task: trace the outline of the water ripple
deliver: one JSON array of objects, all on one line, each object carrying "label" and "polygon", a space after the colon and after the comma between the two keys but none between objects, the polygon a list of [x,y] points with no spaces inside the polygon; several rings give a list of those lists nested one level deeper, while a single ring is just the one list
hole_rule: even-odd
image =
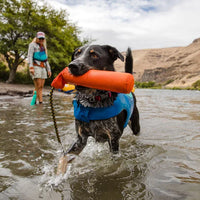
[{"label": "water ripple", "polygon": [[[9,97],[1,97],[0,106],[0,138],[0,199],[66,199],[77,200],[81,199],[108,200],[123,200],[142,199],[146,200],[163,199],[181,199],[194,200],[199,199],[200,175],[200,149],[199,145],[200,139],[200,92],[192,91],[148,90],[136,90],[136,94],[140,113],[141,125],[141,135],[136,137],[132,134],[130,128],[126,128],[124,133],[120,141],[120,153],[117,155],[112,155],[109,151],[108,144],[98,144],[90,137],[86,147],[83,151],[69,166],[65,175],[61,176],[56,176],[56,170],[59,158],[62,154],[62,149],[60,145],[57,141],[47,97],[44,98],[44,105],[30,106],[31,98]],[[73,96],[64,94],[54,97],[56,117],[58,124],[59,133],[65,149],[67,149],[76,139],[72,103]]]}]

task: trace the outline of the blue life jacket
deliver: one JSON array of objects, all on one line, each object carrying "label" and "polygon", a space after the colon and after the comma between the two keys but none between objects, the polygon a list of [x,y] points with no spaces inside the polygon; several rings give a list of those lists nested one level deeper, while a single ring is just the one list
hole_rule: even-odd
[{"label": "blue life jacket", "polygon": [[113,105],[108,107],[99,108],[85,107],[82,105],[77,103],[77,100],[73,100],[74,110],[74,114],[75,118],[81,121],[87,122],[87,123],[91,121],[92,120],[103,120],[111,118],[118,115],[118,114],[124,110],[126,110],[127,114],[127,117],[124,125],[124,129],[126,127],[133,111],[134,106],[134,102],[133,98],[132,93],[126,94],[119,93]]},{"label": "blue life jacket", "polygon": [[33,57],[34,60],[43,61],[43,62],[47,61],[47,56],[44,48],[40,48],[42,49],[38,52],[34,52]]}]

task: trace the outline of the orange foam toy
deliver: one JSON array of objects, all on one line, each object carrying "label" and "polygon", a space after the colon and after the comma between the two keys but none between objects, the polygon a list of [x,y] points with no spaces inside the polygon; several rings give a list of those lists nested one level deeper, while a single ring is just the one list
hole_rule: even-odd
[{"label": "orange foam toy", "polygon": [[129,74],[130,73],[125,73],[110,71],[94,70],[90,70],[84,74],[80,76],[75,76],[70,73],[68,67],[66,67],[63,71],[62,70],[56,78],[55,78],[51,84],[51,86],[57,89],[62,89],[66,83],[84,86],[87,87],[101,90],[105,90],[120,93],[129,93],[132,91],[134,84],[134,80],[133,75]]}]

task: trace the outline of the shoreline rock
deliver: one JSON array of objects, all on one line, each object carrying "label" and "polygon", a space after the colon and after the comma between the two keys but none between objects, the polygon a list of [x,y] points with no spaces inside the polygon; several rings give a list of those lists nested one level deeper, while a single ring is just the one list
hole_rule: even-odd
[{"label": "shoreline rock", "polygon": [[13,96],[19,96],[28,97],[32,96],[33,92],[32,90],[28,91],[23,91],[25,92],[21,91],[9,90],[2,92],[0,92],[0,96],[6,96],[4,95]]},{"label": "shoreline rock", "polygon": [[[28,85],[24,84],[11,84],[0,82],[0,96],[17,96],[28,97],[32,97],[33,95],[34,85],[32,84]],[[51,87],[49,86],[45,86],[43,89],[43,95],[45,96],[49,96]],[[59,96],[66,96],[66,93],[60,92],[58,90],[54,90],[54,95]]]},{"label": "shoreline rock", "polygon": [[[6,96],[4,95],[12,96],[16,96],[31,97],[33,95],[34,85],[15,84],[9,84],[1,82],[0,83],[0,96]],[[45,94],[47,93],[48,91],[48,94],[50,89],[49,89],[45,87],[43,93]]]}]

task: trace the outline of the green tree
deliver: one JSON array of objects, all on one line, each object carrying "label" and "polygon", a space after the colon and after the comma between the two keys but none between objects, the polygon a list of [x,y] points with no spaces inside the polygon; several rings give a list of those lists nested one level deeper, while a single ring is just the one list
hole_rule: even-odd
[{"label": "green tree", "polygon": [[28,45],[32,40],[35,36],[37,31],[42,31],[46,33],[48,50],[48,55],[50,64],[52,68],[53,76],[52,78],[56,76],[63,68],[67,66],[71,59],[72,52],[75,48],[84,44],[88,41],[81,41],[78,36],[80,33],[78,29],[75,24],[69,22],[67,13],[64,10],[58,11],[45,4],[38,5],[38,3],[34,0],[0,0],[0,52],[6,59],[10,71],[8,80],[7,81],[8,83],[12,83],[15,77],[17,68],[27,57]]}]

